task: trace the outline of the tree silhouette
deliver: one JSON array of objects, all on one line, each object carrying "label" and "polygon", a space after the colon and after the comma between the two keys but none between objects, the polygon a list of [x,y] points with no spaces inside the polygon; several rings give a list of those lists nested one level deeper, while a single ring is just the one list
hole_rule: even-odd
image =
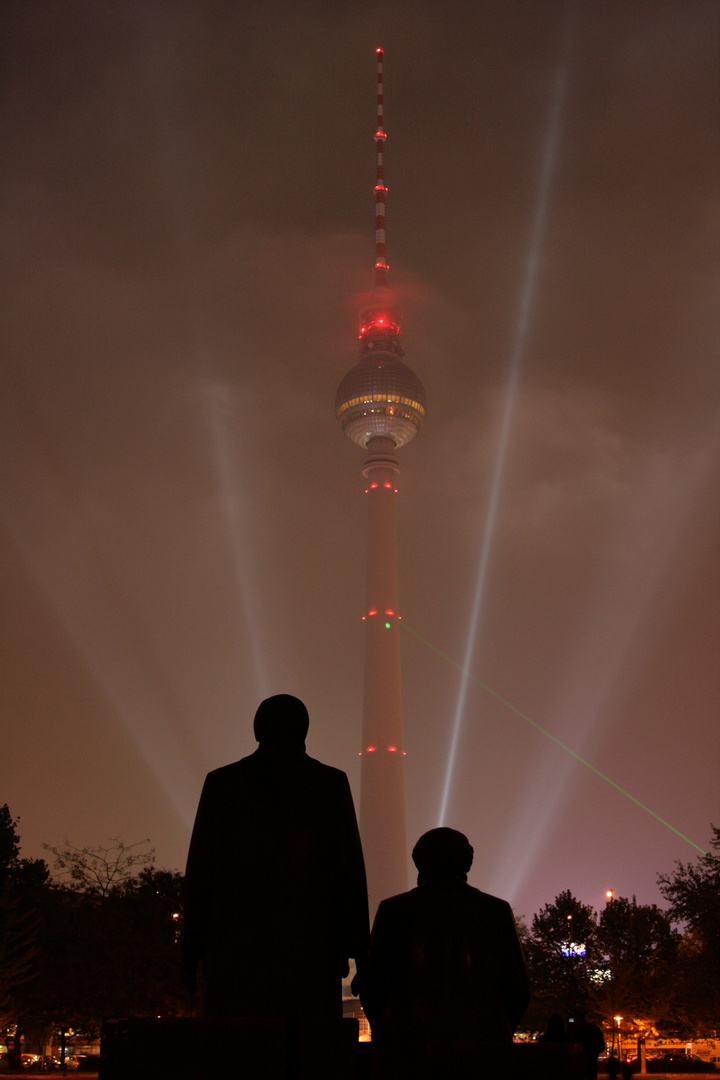
[{"label": "tree silhouette", "polygon": [[149,838],[129,845],[118,838],[112,838],[107,846],[77,848],[68,843],[61,849],[47,845],[42,846],[55,856],[54,869],[71,887],[80,891],[103,896],[132,879],[139,871],[153,864],[155,857],[154,849],[146,846],[150,844]]},{"label": "tree silhouette", "polygon": [[661,894],[670,902],[669,916],[685,928],[679,951],[678,989],[686,1011],[687,1023],[695,1029],[697,1034],[713,1034],[717,1030],[720,1013],[720,828],[711,825],[713,836],[710,845],[718,855],[711,851],[699,857],[695,863],[676,862],[674,873],[657,875]]},{"label": "tree silhouette", "polygon": [[[40,916],[36,900],[39,892],[49,879],[48,868],[43,860],[20,859],[20,839],[17,829],[19,818],[14,819],[5,803],[0,809],[0,1023],[5,1024],[19,1021],[17,997],[38,975]],[[10,1049],[11,1066],[20,1068],[20,1041],[17,1035]]]},{"label": "tree silhouette", "polygon": [[599,916],[596,938],[602,959],[594,984],[593,997],[595,1011],[608,1024],[617,1013],[631,1019],[638,1034],[649,1033],[652,1028],[665,1028],[674,1026],[675,1016],[672,975],[677,962],[678,935],[673,931],[668,914],[654,905],[638,905],[635,898],[612,898]]},{"label": "tree silhouette", "polygon": [[597,925],[592,907],[584,905],[567,890],[560,893],[552,904],[547,904],[534,917],[523,942],[527,957],[533,991],[530,1016],[541,1030],[548,1015],[555,1011],[567,1015],[579,1009],[587,1009],[592,1000],[592,976],[599,964],[600,956],[597,941]]}]

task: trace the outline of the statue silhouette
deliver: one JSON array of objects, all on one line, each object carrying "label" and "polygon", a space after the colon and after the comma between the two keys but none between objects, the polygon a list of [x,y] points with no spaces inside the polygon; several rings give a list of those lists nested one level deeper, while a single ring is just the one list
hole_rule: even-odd
[{"label": "statue silhouette", "polygon": [[361,1000],[371,1023],[380,1076],[456,1077],[476,1074],[483,1042],[508,1042],[529,1001],[528,976],[510,904],[467,885],[466,880],[474,852],[463,833],[440,827],[421,836],[412,854],[418,871],[418,888],[381,902],[374,922],[368,968],[361,980]]},{"label": "statue silhouette", "polygon": [[252,755],[208,774],[200,800],[188,854],[183,939],[183,978],[191,990],[195,989],[198,964],[202,963],[206,1017],[306,1016],[331,1018],[341,1016],[341,979],[348,971],[348,957],[364,958],[368,943],[368,914],[365,870],[352,798],[346,774],[306,756],[304,740],[309,726],[305,704],[290,695],[278,695],[261,702],[253,726],[260,747]]}]

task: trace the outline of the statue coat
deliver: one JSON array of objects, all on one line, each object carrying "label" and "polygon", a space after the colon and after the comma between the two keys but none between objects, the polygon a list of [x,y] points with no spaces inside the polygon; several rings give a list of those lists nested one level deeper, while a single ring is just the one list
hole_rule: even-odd
[{"label": "statue coat", "polygon": [[186,962],[202,961],[206,1016],[276,1016],[290,1013],[332,1017],[341,1015],[341,978],[347,972],[348,958],[365,956],[368,943],[367,890],[362,852],[352,797],[345,773],[310,758],[303,750],[261,746],[254,754],[208,774],[200,800],[187,860],[183,944]]}]

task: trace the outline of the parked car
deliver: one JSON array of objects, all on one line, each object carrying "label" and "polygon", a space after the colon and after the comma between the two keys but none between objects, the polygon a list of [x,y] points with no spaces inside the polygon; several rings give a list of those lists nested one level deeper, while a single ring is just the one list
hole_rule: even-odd
[{"label": "parked car", "polygon": [[[79,1059],[75,1055],[67,1054],[65,1056],[65,1064],[68,1071],[73,1071],[79,1069]],[[51,1062],[52,1067],[60,1069],[62,1066],[62,1060],[58,1057],[53,1057]]]},{"label": "parked car", "polygon": [[[707,1073],[715,1071],[715,1064],[704,1060],[694,1055],[675,1053],[656,1058],[647,1058],[647,1073]],[[639,1071],[639,1064],[633,1060],[633,1072]]]}]

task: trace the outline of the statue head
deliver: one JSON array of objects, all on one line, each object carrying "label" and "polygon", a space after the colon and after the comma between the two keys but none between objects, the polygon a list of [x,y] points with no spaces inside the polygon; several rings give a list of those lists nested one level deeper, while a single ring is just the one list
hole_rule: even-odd
[{"label": "statue head", "polygon": [[256,711],[253,728],[256,739],[261,747],[305,750],[305,739],[309,725],[309,717],[305,704],[293,695],[279,694],[263,700]]},{"label": "statue head", "polygon": [[411,855],[418,870],[418,885],[434,879],[458,879],[465,882],[473,860],[473,849],[465,835],[458,831],[443,826],[424,833],[417,842]]}]

